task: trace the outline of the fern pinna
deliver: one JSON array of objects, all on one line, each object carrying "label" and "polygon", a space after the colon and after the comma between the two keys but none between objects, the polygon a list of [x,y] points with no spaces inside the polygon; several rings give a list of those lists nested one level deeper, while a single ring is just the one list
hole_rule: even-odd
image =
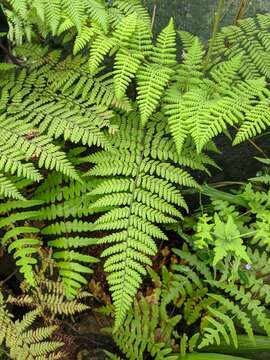
[{"label": "fern pinna", "polygon": [[[0,229],[2,236],[1,245],[9,251],[13,256],[28,285],[32,287],[37,287],[36,273],[40,265],[45,246],[53,250],[53,259],[61,279],[65,294],[70,299],[74,299],[82,285],[87,283],[86,277],[93,272],[89,265],[96,263],[98,259],[85,253],[81,249],[97,244],[98,240],[90,236],[94,228],[93,222],[89,219],[89,215],[99,211],[99,209],[92,209],[91,204],[95,198],[89,198],[88,194],[97,183],[93,181],[77,182],[53,170],[40,185],[28,192],[22,189],[28,200],[10,200],[0,204]],[[84,152],[85,147],[70,150],[68,154],[70,163],[83,164],[83,156],[80,160],[80,154]]]},{"label": "fern pinna", "polygon": [[101,255],[107,257],[104,267],[105,271],[109,273],[108,279],[116,311],[116,328],[121,324],[142,281],[142,277],[145,273],[145,265],[151,265],[151,256],[156,254],[157,249],[154,239],[166,239],[167,237],[158,225],[175,222],[182,217],[178,207],[187,208],[186,204],[181,194],[179,187],[185,186],[199,188],[196,182],[183,168],[187,166],[194,168],[204,169],[209,160],[208,156],[192,157],[192,149],[181,157],[177,154],[173,141],[167,133],[166,125],[159,119],[155,119],[144,128],[140,125],[137,114],[133,112],[128,117],[118,117],[119,131],[112,136],[113,146],[112,150],[100,151],[88,157],[89,162],[95,164],[86,175],[106,178],[89,195],[99,195],[98,200],[93,203],[93,208],[112,207],[95,222],[95,230],[117,231],[103,237],[100,243],[111,244]]},{"label": "fern pinna", "polygon": [[267,111],[269,92],[266,87],[266,82],[263,78],[241,79],[239,73],[242,67],[243,56],[241,52],[226,61],[220,61],[209,69],[209,74],[205,75],[204,62],[204,56],[205,52],[202,44],[198,38],[184,32],[179,32],[184,48],[184,58],[178,69],[171,85],[165,96],[165,112],[168,117],[168,122],[178,150],[181,151],[187,138],[191,136],[199,152],[213,138],[231,126],[240,127],[233,144],[237,144],[256,135],[270,125],[269,118],[269,111]]},{"label": "fern pinna", "polygon": [[1,92],[0,115],[1,119],[0,162],[0,189],[2,194],[19,199],[23,199],[10,176],[15,175],[25,178],[31,181],[41,181],[43,177],[36,167],[52,170],[54,169],[76,180],[80,181],[78,174],[61,149],[60,144],[54,141],[61,137],[74,143],[80,142],[88,146],[95,145],[106,147],[110,146],[103,130],[111,128],[109,120],[113,115],[109,108],[118,107],[127,110],[131,109],[127,100],[116,101],[111,81],[107,77],[93,77],[85,72],[85,60],[79,56],[75,58],[67,58],[59,63],[60,52],[47,53],[46,49],[31,47],[20,51],[29,56],[30,71],[23,70],[18,73],[14,72],[8,74],[2,83]]},{"label": "fern pinna", "polygon": [[24,315],[21,321],[17,320],[13,322],[12,316],[6,309],[2,293],[0,293],[0,345],[4,345],[9,351],[9,358],[16,360],[22,360],[27,359],[31,360],[60,359],[62,355],[59,349],[64,345],[62,342],[49,339],[57,329],[57,326],[37,327],[33,327],[33,323],[40,315],[40,310],[32,310]]}]

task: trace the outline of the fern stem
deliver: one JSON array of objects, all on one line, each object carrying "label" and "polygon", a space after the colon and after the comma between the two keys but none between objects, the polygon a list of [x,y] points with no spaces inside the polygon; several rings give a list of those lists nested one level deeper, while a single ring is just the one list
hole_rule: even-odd
[{"label": "fern stem", "polygon": [[249,4],[250,0],[241,0],[238,8],[234,18],[234,24],[236,25],[239,19],[240,20],[242,18]]},{"label": "fern stem", "polygon": [[220,21],[221,21],[224,4],[224,0],[219,0],[215,14],[213,28],[212,35],[210,41],[209,46],[204,63],[204,69],[206,70],[208,67],[209,63],[211,59],[212,54],[217,33],[219,28]]},{"label": "fern stem", "polygon": [[[263,155],[264,158],[268,159],[268,156],[267,155],[260,146],[255,143],[252,139],[247,139],[247,140],[259,153]],[[239,128],[233,125],[233,126],[238,132]]]},{"label": "fern stem", "polygon": [[[122,282],[122,294],[125,294],[124,293],[124,286],[126,282],[127,268],[127,264],[128,258],[127,256],[128,246],[129,230],[131,225],[132,209],[134,201],[135,195],[136,190],[138,186],[138,182],[140,178],[141,166],[141,165],[143,158],[143,150],[141,150],[140,156],[137,169],[135,180],[133,185],[131,197],[131,201],[128,214],[127,234],[126,238],[125,255],[125,264],[124,269],[125,269]],[[141,144],[144,145],[146,134],[145,127],[143,130],[144,132],[141,140]],[[121,297],[121,302],[120,309],[122,308],[123,304],[123,295]],[[114,331],[114,333],[117,329],[116,325]],[[144,148],[144,146],[141,147]]]},{"label": "fern stem", "polygon": [[153,30],[154,25],[156,16],[157,4],[157,0],[155,0],[154,3],[152,15],[151,22],[151,29]]}]

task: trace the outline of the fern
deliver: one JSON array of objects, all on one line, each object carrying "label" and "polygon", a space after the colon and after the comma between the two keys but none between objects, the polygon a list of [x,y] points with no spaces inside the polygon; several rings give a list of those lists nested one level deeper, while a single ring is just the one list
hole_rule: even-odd
[{"label": "fern", "polygon": [[[13,38],[19,44],[21,44],[24,36],[28,34],[27,39],[31,41],[34,36],[33,26],[36,26],[42,35],[46,36],[51,31],[53,35],[56,35],[59,30],[63,25],[63,20],[70,22],[71,26],[75,28],[80,36],[83,26],[89,21],[98,24],[105,31],[108,27],[108,15],[106,9],[100,0],[85,1],[57,0],[47,1],[49,0],[38,0],[16,1],[8,0],[6,13],[10,22],[14,24],[14,30],[17,34]],[[10,31],[10,37],[12,38],[13,31]]]},{"label": "fern", "polygon": [[[57,64],[59,53],[48,55],[49,63],[36,65],[29,76],[25,70],[21,71],[18,77],[2,87],[1,120],[2,137],[0,144],[1,153],[0,162],[0,168],[3,177],[1,189],[4,193],[17,198],[21,196],[5,175],[8,174],[22,176],[33,181],[41,181],[42,177],[33,162],[41,168],[54,169],[76,180],[80,180],[77,173],[58,146],[53,143],[53,138],[57,139],[61,137],[72,142],[105,147],[110,147],[109,142],[104,132],[106,127],[112,130],[109,121],[112,114],[108,109],[110,105],[128,108],[126,100],[117,102],[114,95],[113,86],[109,79],[102,77],[96,79],[87,75],[85,68],[87,64],[80,56],[73,60],[68,58]],[[40,49],[35,49],[36,55],[40,57]],[[34,63],[35,55],[31,55]],[[76,80],[81,79],[76,85]]]},{"label": "fern", "polygon": [[6,177],[2,174],[0,174],[0,194],[4,195],[5,197],[9,197],[17,199],[23,199],[23,197],[18,190],[14,184]]},{"label": "fern", "polygon": [[136,13],[138,17],[138,18],[142,19],[143,22],[150,27],[151,22],[150,17],[147,11],[143,5],[142,4],[140,0],[132,0],[128,2],[124,0],[117,0],[115,1],[114,1],[113,5],[126,15],[133,14],[131,13]]},{"label": "fern", "polygon": [[[236,348],[237,346],[237,335],[232,319],[227,315],[210,307],[208,309],[212,317],[206,317],[205,320],[209,322],[209,327],[204,326],[204,339],[200,344],[198,348],[202,348],[211,344],[215,341],[219,346],[220,342],[220,335],[223,336],[227,344],[233,343]],[[231,336],[231,341],[229,337],[228,331]],[[218,321],[213,318],[216,317]],[[221,324],[220,319],[222,322]]]},{"label": "fern", "polygon": [[219,61],[220,57],[224,55],[229,59],[240,53],[243,55],[240,72],[244,77],[249,79],[264,76],[269,77],[269,57],[268,53],[270,48],[270,44],[269,31],[270,27],[269,14],[259,15],[255,18],[248,18],[239,21],[237,25],[224,27],[216,37],[213,55],[217,59],[214,61]]},{"label": "fern", "polygon": [[[121,118],[120,129],[113,139],[114,143],[114,151],[103,151],[89,156],[88,160],[96,165],[88,172],[88,175],[108,177],[90,193],[94,195],[99,195],[99,199],[93,204],[93,208],[111,207],[111,209],[96,221],[95,230],[120,230],[115,233],[105,236],[100,242],[112,245],[103,252],[102,256],[110,257],[105,262],[105,271],[111,273],[108,277],[116,310],[116,329],[122,323],[141,282],[141,278],[145,273],[144,264],[151,265],[150,257],[156,254],[156,245],[153,238],[166,239],[166,237],[156,224],[172,223],[182,215],[176,207],[187,207],[179,191],[175,185],[198,187],[198,185],[186,171],[170,164],[170,160],[181,166],[181,162],[174,150],[174,145],[166,135],[166,129],[159,124],[157,133],[154,124],[150,124],[145,131],[137,122],[136,114],[132,113],[128,118]],[[118,177],[110,179],[113,175]]]},{"label": "fern", "polygon": [[[43,314],[49,315],[51,319],[57,315],[73,315],[84,311],[88,309],[88,307],[80,301],[85,298],[91,295],[88,293],[78,293],[78,299],[74,300],[66,300],[65,295],[65,288],[63,284],[59,281],[54,281],[43,278],[41,273],[36,275],[40,286],[32,289],[31,290],[27,289],[27,292],[15,297],[11,295],[7,296],[6,302],[10,304],[14,304],[21,307],[26,307],[33,308],[39,311]],[[42,261],[46,261],[45,257]]]},{"label": "fern", "polygon": [[[131,360],[143,360],[147,355],[147,353],[151,355],[153,359],[161,360],[170,359],[177,359],[177,355],[174,355],[170,343],[172,337],[173,329],[180,320],[180,316],[169,317],[166,311],[162,311],[162,307],[159,302],[161,301],[158,288],[152,295],[148,297],[143,297],[137,302],[136,300],[133,311],[130,310],[128,315],[122,327],[117,330],[113,335],[113,337],[117,345],[124,354]],[[160,326],[160,334],[157,333]]]},{"label": "fern", "polygon": [[172,68],[176,64],[175,55],[175,33],[173,21],[170,19],[169,25],[162,31],[157,39],[156,45],[151,55],[151,62],[144,65],[140,70],[138,74],[138,96],[137,98],[140,111],[142,124],[144,125],[157,107],[161,96],[170,78],[174,72]]},{"label": "fern", "polygon": [[253,128],[264,128],[268,121],[267,116],[259,112],[259,108],[263,107],[264,99],[265,84],[262,79],[248,80],[240,80],[238,73],[242,60],[241,56],[232,57],[228,62],[220,62],[210,70],[210,78],[206,78],[202,76],[203,51],[202,45],[197,38],[193,38],[193,43],[187,50],[183,62],[180,66],[174,83],[169,90],[166,96],[166,112],[173,137],[174,137],[177,148],[180,153],[188,136],[191,136],[199,152],[208,142],[208,141],[226,129],[228,125],[235,125],[244,122],[235,140],[235,144],[247,138],[243,133],[249,131],[251,135],[253,130],[248,130],[249,122],[253,124]]},{"label": "fern", "polygon": [[[39,209],[39,219],[49,220],[54,221],[46,225],[41,231],[42,236],[46,236],[51,235],[47,245],[54,250],[53,255],[59,270],[59,274],[62,279],[66,295],[69,299],[73,299],[76,295],[78,290],[82,285],[88,283],[84,276],[93,272],[88,265],[98,262],[96,258],[86,254],[81,253],[78,249],[97,244],[97,239],[76,235],[80,232],[84,232],[93,231],[94,227],[92,223],[88,221],[87,222],[79,221],[80,218],[98,211],[100,209],[91,210],[91,203],[87,194],[89,190],[93,189],[94,183],[87,182],[83,184],[71,183],[67,186],[62,187],[62,181],[51,188],[50,179],[41,185],[42,189],[37,189],[36,194],[36,198],[42,198],[49,204]],[[40,197],[40,191],[43,193]],[[64,199],[64,204],[61,203]]]},{"label": "fern", "polygon": [[[40,264],[39,260],[44,244],[53,250],[53,255],[64,289],[65,295],[70,299],[74,299],[80,287],[87,283],[85,276],[92,273],[89,265],[99,261],[94,257],[83,253],[78,249],[97,244],[98,240],[87,236],[79,236],[80,231],[89,232],[94,230],[94,224],[88,221],[78,220],[100,210],[91,210],[91,201],[88,192],[93,189],[95,182],[79,182],[73,181],[58,173],[52,172],[36,189],[30,200],[20,200],[8,201],[0,206],[0,213],[5,216],[0,221],[0,226],[2,233],[2,244],[12,253],[16,263],[28,284],[32,287],[37,288],[36,271]],[[78,157],[86,148],[78,148],[70,151],[69,157],[72,162],[76,159],[81,164]]]},{"label": "fern", "polygon": [[[37,211],[26,211],[15,214],[12,214],[1,219],[0,229],[6,227],[7,230],[2,237],[1,244],[3,246],[8,247],[8,252],[13,252],[13,256],[16,262],[16,264],[20,269],[28,283],[32,286],[37,286],[36,282],[33,267],[38,263],[37,256],[41,246],[41,242],[38,235],[39,229],[33,226],[27,226],[27,221],[37,217]],[[7,205],[1,209],[1,215],[5,214],[8,210]],[[16,221],[20,221],[22,226],[16,226]],[[20,206],[20,201],[18,202],[13,202],[14,205]],[[28,206],[27,202],[25,207],[31,207],[31,202]]]},{"label": "fern", "polygon": [[48,340],[58,327],[54,326],[42,327],[29,329],[33,324],[36,319],[40,314],[39,311],[35,310],[29,312],[24,315],[21,321],[17,320],[14,323],[11,316],[4,307],[3,298],[2,293],[0,296],[1,303],[0,310],[0,322],[1,326],[0,335],[0,345],[4,344],[9,351],[9,355],[11,359],[21,360],[26,358],[31,359],[47,359],[48,357],[51,359],[60,359],[61,353],[56,351],[64,344],[58,341],[50,341]]}]

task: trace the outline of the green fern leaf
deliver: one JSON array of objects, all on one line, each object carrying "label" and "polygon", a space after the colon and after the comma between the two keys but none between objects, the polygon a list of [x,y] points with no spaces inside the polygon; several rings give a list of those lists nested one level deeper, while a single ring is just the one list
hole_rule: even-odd
[{"label": "green fern leaf", "polygon": [[15,185],[7,178],[2,174],[0,172],[0,195],[3,195],[7,197],[11,197],[11,198],[23,200],[24,198],[17,189]]},{"label": "green fern leaf", "polygon": [[160,34],[157,39],[156,45],[154,48],[150,57],[152,63],[147,63],[143,65],[137,75],[138,83],[137,92],[138,90],[138,95],[137,99],[141,115],[141,121],[144,126],[157,107],[159,103],[164,90],[168,84],[170,78],[175,71],[171,68],[176,64],[175,53],[175,36],[176,36],[174,28],[173,21],[171,20],[168,25]]},{"label": "green fern leaf", "polygon": [[[109,178],[100,183],[90,194],[100,196],[92,206],[101,208],[106,206],[110,209],[95,222],[95,230],[116,230],[116,232],[101,239],[100,242],[111,245],[101,255],[108,257],[104,265],[105,271],[109,273],[108,279],[116,311],[116,320],[115,327],[118,328],[122,323],[145,273],[144,266],[152,263],[149,257],[155,254],[156,246],[153,238],[165,238],[164,234],[156,224],[173,222],[181,216],[174,204],[187,207],[175,185],[197,186],[196,182],[183,170],[162,159],[168,151],[168,158],[173,157],[170,152],[175,152],[173,142],[168,142],[165,129],[161,127],[155,135],[155,124],[151,122],[145,131],[138,123],[135,113],[131,113],[126,119],[122,117],[119,132],[113,136],[114,150],[104,151],[89,156],[88,160],[96,165],[87,173],[92,176],[105,176]],[[157,142],[160,146],[160,152],[156,152],[153,145]],[[110,177],[118,175],[117,179]]]}]

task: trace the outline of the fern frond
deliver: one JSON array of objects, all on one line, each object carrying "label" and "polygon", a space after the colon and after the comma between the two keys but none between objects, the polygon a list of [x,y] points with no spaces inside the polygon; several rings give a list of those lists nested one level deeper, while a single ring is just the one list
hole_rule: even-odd
[{"label": "fern frond", "polygon": [[58,327],[54,326],[42,327],[34,329],[33,324],[36,319],[40,314],[39,310],[34,310],[29,312],[24,315],[21,321],[18,320],[13,323],[11,314],[8,313],[4,306],[2,294],[1,293],[0,300],[1,307],[0,318],[1,327],[0,330],[0,338],[1,344],[4,343],[8,350],[10,358],[20,360],[26,359],[33,360],[38,358],[42,360],[47,358],[54,359],[59,359],[60,357],[59,348],[63,347],[63,343],[56,341],[52,341],[48,340]]},{"label": "fern frond", "polygon": [[239,320],[244,330],[247,334],[250,340],[254,342],[255,344],[255,339],[251,322],[248,316],[245,311],[241,310],[241,308],[236,304],[228,299],[227,299],[220,295],[216,294],[207,294],[213,299],[217,300],[220,305],[225,308],[226,312],[229,311],[235,317]]},{"label": "fern frond", "polygon": [[73,315],[77,313],[82,312],[88,309],[88,306],[80,302],[82,298],[83,299],[91,295],[87,293],[78,293],[78,299],[72,300],[66,300],[65,288],[62,282],[49,280],[48,279],[42,280],[39,273],[37,276],[40,286],[35,288],[32,288],[31,291],[16,297],[9,295],[7,299],[7,303],[25,307],[34,308],[44,313],[45,312],[51,316],[52,318],[56,315]]},{"label": "fern frond", "polygon": [[5,196],[6,197],[23,200],[24,199],[22,195],[20,193],[15,185],[7,178],[2,174],[0,172],[0,194]]},{"label": "fern frond", "polygon": [[89,58],[89,67],[90,73],[95,73],[98,67],[99,67],[103,60],[105,55],[107,55],[112,48],[116,45],[114,39],[112,39],[103,35],[99,35],[92,43]]},{"label": "fern frond", "polygon": [[246,140],[256,136],[262,133],[266,129],[270,126],[269,97],[268,99],[268,95],[265,99],[263,99],[248,112],[246,114],[245,120],[237,133],[234,143],[235,145]]},{"label": "fern frond", "polygon": [[175,57],[175,39],[176,35],[173,22],[172,19],[166,28],[162,30],[157,39],[156,45],[153,50],[150,58],[152,63],[145,63],[140,69],[137,76],[138,81],[138,85],[137,89],[138,93],[137,99],[141,116],[141,121],[144,126],[159,104],[161,97],[170,79],[174,72],[173,68],[176,62]]},{"label": "fern frond", "polygon": [[83,26],[81,30],[77,35],[74,42],[73,53],[75,55],[85,47],[90,41],[95,34],[93,28],[87,26]]},{"label": "fern frond", "polygon": [[95,24],[98,24],[105,33],[108,31],[109,23],[109,17],[107,9],[102,1],[98,0],[88,0],[85,5],[86,5],[86,11],[89,13],[91,21]]},{"label": "fern frond", "polygon": [[269,14],[259,15],[255,18],[249,18],[238,21],[238,25],[223,27],[215,40],[213,55],[216,56],[216,61],[219,61],[220,57],[224,56],[230,59],[242,53],[242,58],[240,70],[241,75],[248,79],[257,78],[261,76],[270,77],[269,66],[270,62],[269,53],[270,46],[269,25]]},{"label": "fern frond", "polygon": [[[114,340],[122,352],[131,360],[143,360],[149,353],[155,359],[163,360],[168,359],[175,359],[170,343],[174,326],[180,321],[180,316],[170,317],[161,305],[162,301],[159,295],[159,289],[156,289],[152,296],[152,301],[146,297],[142,297],[139,301],[135,301],[134,308],[130,310],[126,319],[122,327],[117,330],[113,335]],[[158,340],[156,335],[158,327],[160,331]]]},{"label": "fern frond", "polygon": [[121,99],[125,95],[127,87],[129,84],[132,78],[134,78],[141,63],[143,56],[140,52],[134,51],[130,51],[123,49],[125,50],[118,51],[116,55],[114,67],[114,76],[115,94],[117,99]]},{"label": "fern frond", "polygon": [[[250,80],[240,81],[241,80],[234,81],[238,69],[241,63],[241,56],[230,60],[224,63],[220,63],[217,67],[212,69],[211,75],[214,79],[201,79],[201,73],[195,71],[192,87],[187,91],[183,93],[179,85],[183,84],[180,70],[177,77],[179,81],[172,85],[166,97],[166,113],[168,116],[168,121],[179,153],[181,152],[186,139],[190,135],[194,141],[198,152],[213,138],[226,129],[228,125],[236,125],[243,122],[245,118],[252,114],[253,108],[260,105],[265,89],[265,83],[263,79]],[[255,119],[254,128],[260,123],[263,129],[267,120],[267,115],[257,113],[257,117],[253,115]],[[194,48],[190,47],[189,52]]]},{"label": "fern frond", "polygon": [[132,0],[128,2],[124,0],[117,0],[115,1],[114,2],[114,6],[120,10],[126,15],[133,14],[131,13],[136,13],[138,18],[140,18],[150,29],[151,24],[151,20],[149,15],[147,11],[143,5],[142,5],[140,0]]},{"label": "fern frond", "polygon": [[222,289],[231,296],[235,298],[235,300],[239,301],[242,305],[246,307],[248,311],[252,314],[258,323],[261,328],[265,331],[267,335],[270,333],[270,320],[267,315],[265,310],[265,306],[262,305],[260,301],[252,298],[252,294],[244,289],[242,285],[238,290],[237,286],[233,285],[218,284],[217,282],[214,282],[215,286]]},{"label": "fern frond", "polygon": [[[222,335],[227,344],[233,343],[235,348],[238,346],[236,329],[235,328],[232,319],[227,315],[222,312],[208,306],[209,313],[214,317],[208,316],[206,317],[205,321],[207,321],[210,326],[204,328],[204,336],[201,342],[198,347],[200,349],[204,347],[214,343],[215,341],[218,346],[220,344],[221,340],[220,336]],[[231,336],[231,341],[229,337],[229,336]],[[222,323],[219,322],[222,321]]]},{"label": "fern frond", "polygon": [[[197,186],[196,182],[183,170],[170,164],[167,160],[163,160],[165,150],[159,153],[154,148],[154,144],[162,143],[162,139],[166,140],[166,129],[160,126],[159,131],[155,134],[155,125],[151,123],[145,131],[138,123],[134,112],[128,118],[121,118],[119,133],[115,134],[113,140],[114,150],[102,152],[88,156],[88,160],[96,165],[87,173],[93,176],[107,176],[108,178],[95,188],[91,194],[100,196],[92,206],[100,208],[107,206],[111,209],[98,219],[95,224],[95,230],[119,230],[114,234],[106,236],[100,241],[112,245],[103,252],[103,256],[109,256],[104,265],[106,271],[110,273],[108,278],[116,310],[116,328],[118,328],[122,323],[145,273],[144,264],[151,264],[150,256],[155,254],[156,246],[153,238],[164,238],[164,234],[156,224],[173,222],[181,215],[173,204],[186,206],[177,188],[175,184],[187,186]],[[173,142],[167,151],[175,151]],[[110,176],[118,174],[118,179],[111,179]]]},{"label": "fern frond", "polygon": [[71,0],[61,0],[61,4],[63,9],[66,14],[71,20],[76,27],[79,33],[81,31],[82,23],[81,24],[83,17],[84,19],[84,11],[85,9],[84,2],[75,1]]}]

